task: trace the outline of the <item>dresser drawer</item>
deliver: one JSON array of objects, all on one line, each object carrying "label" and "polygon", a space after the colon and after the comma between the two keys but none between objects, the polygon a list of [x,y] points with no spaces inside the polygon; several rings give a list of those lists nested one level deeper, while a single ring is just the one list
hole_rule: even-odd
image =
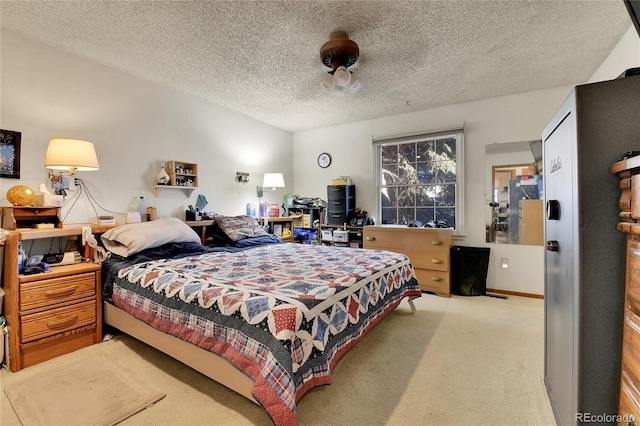
[{"label": "dresser drawer", "polygon": [[22,339],[22,343],[24,343],[38,339],[96,323],[96,300],[91,300],[76,304],[27,315],[21,316]]},{"label": "dresser drawer", "polygon": [[85,273],[72,276],[48,279],[25,283],[20,284],[20,310],[25,311],[48,306],[55,304],[68,302],[82,298],[95,296],[96,286],[95,282],[96,278],[94,273]]},{"label": "dresser drawer", "polygon": [[[623,369],[621,376],[621,390],[620,395],[619,410],[618,414],[622,417],[622,421],[617,423],[620,425],[637,424],[640,419],[640,390],[637,384],[631,376]],[[630,423],[631,419],[635,419],[635,423]]]},{"label": "dresser drawer", "polygon": [[327,223],[331,225],[341,225],[341,226],[345,224],[349,225],[348,221],[349,217],[354,211],[346,212],[343,208],[343,212],[327,212]]},{"label": "dresser drawer", "polygon": [[331,202],[335,200],[343,200],[350,197],[355,200],[355,185],[328,185],[327,188],[327,201]]},{"label": "dresser drawer", "polygon": [[[627,261],[628,265],[627,269],[626,292],[627,294],[637,301],[640,301],[640,241],[630,239],[628,242]],[[640,310],[636,311],[640,313]]]},{"label": "dresser drawer", "polygon": [[413,267],[419,284],[419,285],[422,290],[434,292],[441,295],[450,295],[450,285],[449,272],[426,270]]},{"label": "dresser drawer", "polygon": [[452,230],[424,228],[386,227],[372,227],[366,226],[364,229],[365,248],[396,249],[405,249],[409,248],[419,250],[449,252],[450,248],[453,243]]},{"label": "dresser drawer", "polygon": [[634,378],[640,378],[640,316],[632,308],[626,307],[624,317],[623,340],[623,349],[622,360],[623,368],[629,372]]},{"label": "dresser drawer", "polygon": [[403,250],[403,253],[409,257],[414,268],[441,271],[449,271],[450,257],[449,252],[439,251],[423,251],[413,250]]}]

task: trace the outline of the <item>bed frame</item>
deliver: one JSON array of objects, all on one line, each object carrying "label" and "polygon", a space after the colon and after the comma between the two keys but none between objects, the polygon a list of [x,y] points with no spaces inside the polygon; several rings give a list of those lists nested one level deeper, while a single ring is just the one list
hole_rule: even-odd
[{"label": "bed frame", "polygon": [[[251,393],[254,383],[252,379],[221,356],[156,329],[110,303],[102,302],[103,324],[111,326],[168,355],[241,395],[258,405],[260,404]],[[0,250],[0,261],[4,258],[5,265],[17,265],[17,236],[13,236],[12,243],[7,245],[3,257]],[[17,267],[12,267],[13,272],[8,278],[5,272],[5,279],[17,279]],[[78,229],[69,230],[63,233],[76,236],[82,232]],[[407,298],[412,314],[416,311],[413,299]],[[93,258],[91,250],[85,246],[84,257]],[[55,236],[42,233],[41,237],[59,237],[58,232]],[[103,233],[105,229],[98,229],[96,233]],[[0,263],[0,270],[4,266]]]},{"label": "bed frame", "polygon": [[[252,395],[251,391],[254,381],[225,359],[218,355],[156,329],[131,315],[125,311],[107,302],[103,302],[104,323],[109,325],[147,344],[168,355],[247,398],[256,404],[260,405]],[[416,311],[415,305],[412,299],[407,299],[412,313]]]},{"label": "bed frame", "polygon": [[104,323],[114,327],[123,332],[155,348],[240,394],[259,405],[251,393],[253,382],[249,377],[235,367],[225,359],[216,354],[158,330],[135,318],[125,311],[109,303],[103,302]]}]

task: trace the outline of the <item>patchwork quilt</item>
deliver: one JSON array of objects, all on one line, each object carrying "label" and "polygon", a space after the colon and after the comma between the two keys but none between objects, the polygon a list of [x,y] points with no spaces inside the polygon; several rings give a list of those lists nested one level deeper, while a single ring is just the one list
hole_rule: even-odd
[{"label": "patchwork quilt", "polygon": [[405,255],[383,251],[295,244],[272,244],[229,252],[210,252],[180,257],[145,261],[125,267],[108,273],[112,288],[111,300],[117,306],[156,328],[218,354],[249,376],[254,382],[252,393],[277,425],[297,425],[296,402],[311,388],[330,382],[332,369],[339,358],[405,297],[413,298],[421,295],[410,261]]}]

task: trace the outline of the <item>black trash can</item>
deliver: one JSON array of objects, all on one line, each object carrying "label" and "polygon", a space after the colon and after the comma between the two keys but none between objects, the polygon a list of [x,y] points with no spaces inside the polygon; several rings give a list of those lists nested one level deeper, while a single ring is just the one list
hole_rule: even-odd
[{"label": "black trash can", "polygon": [[456,295],[469,296],[477,296],[486,294],[486,281],[488,269],[490,252],[490,248],[461,246],[452,246],[451,251],[451,293]]}]

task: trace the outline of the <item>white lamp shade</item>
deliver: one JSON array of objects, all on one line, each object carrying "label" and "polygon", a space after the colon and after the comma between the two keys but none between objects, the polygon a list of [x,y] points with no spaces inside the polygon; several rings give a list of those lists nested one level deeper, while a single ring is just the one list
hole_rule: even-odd
[{"label": "white lamp shade", "polygon": [[351,78],[351,74],[347,69],[345,66],[339,66],[334,73],[333,78],[333,82],[337,85],[343,87],[350,83]]},{"label": "white lamp shade", "polygon": [[285,186],[283,175],[282,173],[265,173],[263,181],[263,188],[284,188]]},{"label": "white lamp shade", "polygon": [[93,143],[83,140],[63,138],[52,138],[49,142],[46,155],[45,164],[45,168],[58,170],[89,171],[99,170],[99,164]]}]

